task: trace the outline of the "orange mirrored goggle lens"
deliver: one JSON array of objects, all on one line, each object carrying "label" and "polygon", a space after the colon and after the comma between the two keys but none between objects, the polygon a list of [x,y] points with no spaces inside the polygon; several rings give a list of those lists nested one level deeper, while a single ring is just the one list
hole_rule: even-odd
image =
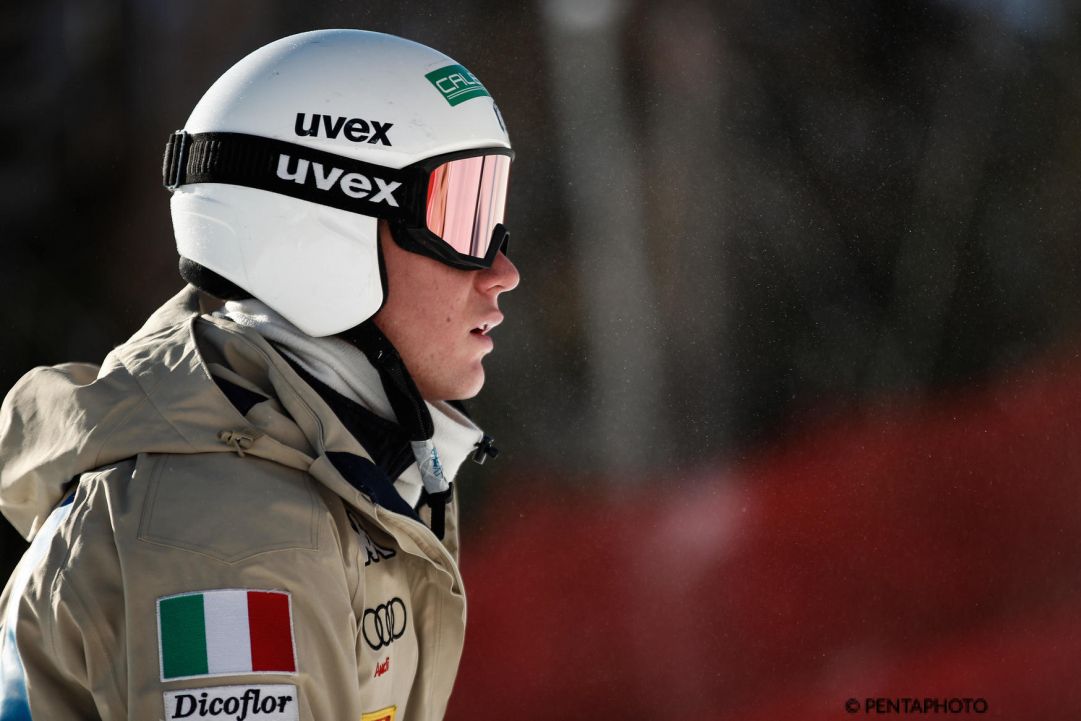
[{"label": "orange mirrored goggle lens", "polygon": [[495,226],[503,221],[511,157],[493,154],[447,161],[431,172],[428,186],[426,212],[426,227],[460,254],[482,259],[487,255]]}]

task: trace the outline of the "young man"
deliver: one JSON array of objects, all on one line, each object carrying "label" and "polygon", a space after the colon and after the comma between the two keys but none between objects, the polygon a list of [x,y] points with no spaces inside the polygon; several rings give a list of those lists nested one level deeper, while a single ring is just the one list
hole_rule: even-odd
[{"label": "young man", "polygon": [[[442,718],[456,673],[464,636],[465,602],[457,558],[457,509],[452,480],[463,460],[495,454],[490,442],[451,401],[475,395],[484,383],[483,357],[494,348],[488,332],[502,321],[498,297],[519,283],[502,222],[511,150],[503,122],[488,92],[466,69],[434,50],[393,36],[334,29],[291,36],[255,51],[219,78],[168,144],[164,168],[183,276],[190,284],[99,366],[72,364],[34,370],[11,391],[0,413],[0,509],[33,542],[2,596],[0,720],[53,719],[409,720]],[[202,306],[199,291],[227,302],[217,312]]]}]

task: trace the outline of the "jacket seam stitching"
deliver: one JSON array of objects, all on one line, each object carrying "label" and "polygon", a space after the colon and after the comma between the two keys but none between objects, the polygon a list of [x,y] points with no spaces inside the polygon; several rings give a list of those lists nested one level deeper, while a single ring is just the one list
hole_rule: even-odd
[{"label": "jacket seam stitching", "polygon": [[[92,636],[92,640],[101,650],[106,648],[101,634],[98,630],[93,615],[89,613],[82,595],[78,590],[76,581],[70,577],[68,571],[72,548],[69,544],[62,563],[58,569],[50,590],[50,603],[55,607],[59,605],[62,585],[69,596],[71,604],[81,611],[85,621],[79,623],[79,628],[86,635]],[[59,634],[55,624],[55,614],[51,613],[47,615],[50,631],[50,646],[53,652],[54,658],[61,658],[56,645]],[[126,707],[126,699],[120,688],[117,674],[109,674],[112,684],[112,690],[119,705]],[[67,522],[74,525],[77,520],[83,520],[89,511],[85,504],[80,504],[78,517],[71,516]],[[105,471],[92,471],[80,475],[79,480],[80,486],[87,476],[101,476]],[[119,554],[113,537],[113,549],[119,564]],[[90,683],[89,670],[87,668],[87,682]],[[125,677],[127,672],[125,654]],[[125,607],[125,618],[127,612]]]}]

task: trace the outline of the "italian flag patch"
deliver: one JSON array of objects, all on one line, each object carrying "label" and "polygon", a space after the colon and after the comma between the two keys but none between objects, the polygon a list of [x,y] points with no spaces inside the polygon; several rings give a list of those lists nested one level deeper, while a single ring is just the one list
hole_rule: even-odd
[{"label": "italian flag patch", "polygon": [[157,607],[161,680],[203,676],[257,673],[296,673],[296,665],[291,613],[291,598],[287,592],[238,589],[221,589],[158,598]]}]

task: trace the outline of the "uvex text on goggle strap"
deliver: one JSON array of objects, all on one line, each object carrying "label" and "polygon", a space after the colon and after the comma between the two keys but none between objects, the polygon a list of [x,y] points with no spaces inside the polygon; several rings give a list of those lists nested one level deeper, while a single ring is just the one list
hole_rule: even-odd
[{"label": "uvex text on goggle strap", "polygon": [[460,269],[490,268],[498,251],[506,248],[509,235],[502,223],[512,151],[505,148],[482,148],[432,157],[397,170],[274,139],[238,133],[215,132],[195,134],[178,131],[167,141],[163,165],[163,183],[169,190],[191,183],[225,183],[259,189],[390,221],[396,243]]}]

